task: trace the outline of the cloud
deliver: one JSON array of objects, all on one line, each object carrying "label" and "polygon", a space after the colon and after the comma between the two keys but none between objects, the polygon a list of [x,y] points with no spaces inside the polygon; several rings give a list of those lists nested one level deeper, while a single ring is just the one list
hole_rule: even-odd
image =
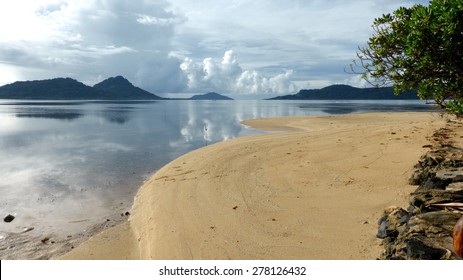
[{"label": "cloud", "polygon": [[21,73],[29,79],[39,79],[60,76],[69,76],[80,80],[88,84],[93,84],[111,76],[124,75],[135,84],[154,92],[182,91],[186,86],[186,79],[179,67],[182,61],[170,55],[172,48],[171,43],[176,25],[181,24],[186,18],[170,10],[168,1],[120,1],[98,0],[85,1],[63,0],[61,1],[48,1],[28,2],[28,7],[21,11],[19,4],[0,8],[2,15],[12,11],[18,14],[24,14],[24,18],[12,17],[0,20],[1,26],[15,26],[16,32],[7,32],[0,36],[0,64],[25,68]]},{"label": "cloud", "polygon": [[348,78],[342,70],[354,59],[357,47],[363,45],[371,34],[371,25],[374,18],[402,6],[410,6],[415,3],[428,4],[426,0],[363,0],[341,1],[300,0],[272,1],[263,0],[245,1],[239,0],[221,1],[159,0],[155,1],[137,0],[17,0],[19,1],[0,1],[0,84],[21,80],[41,79],[62,76],[72,77],[91,85],[111,76],[123,75],[136,85],[156,93],[203,92],[210,90],[232,93],[290,93],[309,84],[313,87],[341,82]]},{"label": "cloud", "polygon": [[297,86],[291,81],[293,70],[288,70],[283,73],[268,77],[264,76],[256,70],[244,70],[240,65],[235,54],[232,50],[228,50],[224,54],[221,61],[214,60],[213,58],[206,58],[200,63],[196,62],[189,58],[186,58],[180,67],[184,72],[188,79],[188,89],[192,91],[215,91],[227,93],[248,94],[275,94],[293,92]]},{"label": "cloud", "polygon": [[172,43],[194,61],[198,61],[206,57],[220,57],[226,49],[231,49],[240,55],[241,68],[255,70],[262,76],[271,77],[286,71],[285,69],[292,70],[291,80],[298,85],[307,85],[309,81],[312,87],[326,86],[332,83],[340,83],[348,77],[342,70],[354,59],[357,47],[365,44],[372,32],[371,26],[374,18],[403,6],[410,6],[416,3],[428,4],[426,0],[415,1],[409,0],[357,0],[347,1],[335,0],[331,1],[305,0],[272,1],[262,0],[246,1],[232,0],[224,2],[207,0],[203,1],[171,0],[174,6],[184,12],[189,21],[178,27]]}]

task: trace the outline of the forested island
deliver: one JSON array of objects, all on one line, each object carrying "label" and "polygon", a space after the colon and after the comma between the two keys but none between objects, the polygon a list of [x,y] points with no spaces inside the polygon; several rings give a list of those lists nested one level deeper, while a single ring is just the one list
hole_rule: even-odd
[{"label": "forested island", "polygon": [[231,98],[230,97],[213,92],[211,92],[201,95],[195,95],[188,99],[191,100],[235,100]]},{"label": "forested island", "polygon": [[71,78],[57,78],[44,80],[24,81],[19,81],[9,84],[0,87],[0,99],[19,99],[42,100],[233,100],[232,98],[213,92],[200,95],[195,95],[189,98],[165,98],[161,97],[135,86],[125,78],[121,76],[115,76],[107,79],[91,87]]},{"label": "forested island", "polygon": [[20,99],[43,100],[161,100],[162,98],[131,84],[128,80],[121,76],[117,76],[105,80],[91,87],[71,78],[57,78],[44,80],[26,81],[19,81],[0,87],[0,99]]},{"label": "forested island", "polygon": [[[234,100],[227,96],[212,92],[200,95],[195,95],[189,98],[165,98],[161,97],[135,86],[125,78],[121,76],[115,76],[107,79],[93,86],[89,86],[71,78],[57,78],[45,80],[25,81],[20,81],[5,85],[0,87],[0,99],[20,99],[43,100]],[[358,88],[346,85],[332,85],[321,89],[302,89],[297,94],[280,96],[268,99],[271,100],[403,100],[418,99],[417,95],[415,91],[407,91],[399,95],[395,95],[392,87],[372,88]]]},{"label": "forested island", "polygon": [[395,95],[392,87],[366,88],[358,88],[346,85],[333,85],[320,89],[302,89],[297,94],[280,96],[268,99],[271,100],[402,100],[419,99],[415,91],[407,91],[399,95]]}]

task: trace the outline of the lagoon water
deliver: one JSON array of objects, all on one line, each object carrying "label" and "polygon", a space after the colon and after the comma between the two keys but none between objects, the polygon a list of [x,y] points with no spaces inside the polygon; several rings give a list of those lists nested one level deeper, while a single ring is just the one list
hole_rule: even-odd
[{"label": "lagoon water", "polygon": [[72,235],[95,223],[102,222],[115,213],[122,215],[129,210],[139,186],[154,172],[170,161],[188,152],[206,145],[260,132],[239,124],[244,119],[282,116],[339,114],[383,111],[417,111],[430,110],[434,108],[421,101],[198,101],[120,101],[36,101],[0,100],[0,213],[3,217],[11,213],[16,218],[10,223],[0,222],[0,233],[12,233],[33,227],[35,234],[42,236],[50,233],[63,236]]}]

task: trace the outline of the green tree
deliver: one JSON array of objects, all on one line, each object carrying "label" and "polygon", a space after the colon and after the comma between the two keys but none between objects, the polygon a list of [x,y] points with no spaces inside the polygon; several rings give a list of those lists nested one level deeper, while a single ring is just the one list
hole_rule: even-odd
[{"label": "green tree", "polygon": [[357,54],[358,60],[350,67],[354,70],[355,66],[361,66],[363,78],[375,86],[393,85],[395,94],[399,94],[407,90],[417,90],[419,97],[423,99],[434,99],[439,106],[452,110],[462,106],[463,102],[463,0],[431,0],[429,6],[415,5],[409,8],[402,7],[390,14],[386,14],[379,18],[375,19],[373,24],[374,34],[368,41],[367,46],[358,50]]}]

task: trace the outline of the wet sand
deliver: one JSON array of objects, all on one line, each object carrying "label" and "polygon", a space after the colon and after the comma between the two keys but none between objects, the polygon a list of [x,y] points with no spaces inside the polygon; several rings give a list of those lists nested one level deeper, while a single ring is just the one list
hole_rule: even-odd
[{"label": "wet sand", "polygon": [[437,113],[370,113],[337,116],[276,118],[244,121],[246,125],[279,132],[240,138],[208,146],[189,153],[169,163],[144,183],[138,192],[128,221],[101,233],[61,257],[63,259],[321,259],[375,259],[381,251],[376,235],[378,219],[384,208],[392,205],[403,206],[407,204],[408,194],[416,188],[408,185],[408,179],[417,160],[426,151],[427,137],[446,123]]},{"label": "wet sand", "polygon": [[65,254],[76,247],[83,242],[105,230],[112,228],[127,221],[128,217],[120,213],[123,211],[116,211],[116,212],[101,219],[103,222],[94,223],[89,226],[81,225],[90,221],[70,221],[69,224],[78,223],[82,230],[75,233],[64,235],[61,233],[57,233],[49,229],[45,231],[34,227],[20,226],[16,226],[13,231],[0,231],[0,259],[5,260],[47,260]]}]

